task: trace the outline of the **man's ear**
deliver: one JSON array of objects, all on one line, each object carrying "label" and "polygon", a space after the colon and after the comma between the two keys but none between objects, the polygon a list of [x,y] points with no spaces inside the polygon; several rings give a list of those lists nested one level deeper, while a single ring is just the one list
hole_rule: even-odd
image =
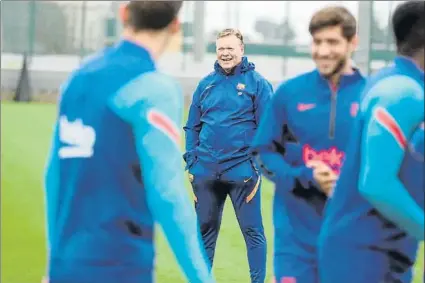
[{"label": "man's ear", "polygon": [[120,19],[123,26],[126,26],[127,23],[129,18],[128,3],[129,2],[123,2],[125,3],[121,3],[119,7],[119,19]]},{"label": "man's ear", "polygon": [[358,47],[359,41],[358,35],[356,34],[349,42],[351,48],[351,52],[355,52],[356,51]]},{"label": "man's ear", "polygon": [[181,24],[178,18],[176,17],[169,25],[169,30],[171,34],[175,34],[179,32],[181,28]]}]

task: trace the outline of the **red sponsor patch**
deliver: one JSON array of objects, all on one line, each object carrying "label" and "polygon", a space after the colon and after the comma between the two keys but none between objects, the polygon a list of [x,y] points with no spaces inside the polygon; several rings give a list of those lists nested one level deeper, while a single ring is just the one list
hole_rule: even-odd
[{"label": "red sponsor patch", "polygon": [[356,117],[358,113],[359,109],[359,103],[352,103],[350,109],[350,113],[352,117]]},{"label": "red sponsor patch", "polygon": [[378,123],[382,125],[394,138],[401,148],[404,149],[407,147],[407,140],[404,134],[399,125],[392,115],[385,109],[381,107],[379,107],[374,111],[374,116]]},{"label": "red sponsor patch", "polygon": [[321,161],[330,166],[333,171],[338,175],[339,175],[345,159],[345,154],[343,151],[339,151],[336,147],[332,147],[328,149],[322,150],[316,150],[309,145],[304,145],[302,155],[303,153],[303,160],[306,165],[310,161]]},{"label": "red sponsor patch", "polygon": [[153,109],[148,111],[147,117],[150,124],[158,129],[171,138],[172,141],[178,145],[180,145],[181,139],[179,130],[173,121],[167,116],[161,112]]},{"label": "red sponsor patch", "polygon": [[281,277],[280,283],[297,283],[297,279],[294,277],[283,277],[282,279]]}]

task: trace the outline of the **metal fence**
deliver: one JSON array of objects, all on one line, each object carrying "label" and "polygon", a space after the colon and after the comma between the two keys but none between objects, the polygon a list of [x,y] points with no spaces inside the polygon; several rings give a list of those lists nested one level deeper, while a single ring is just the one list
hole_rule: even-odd
[{"label": "metal fence", "polygon": [[[179,40],[175,40],[170,51],[160,63],[167,73],[183,79],[190,78],[195,82],[201,76],[210,72],[215,58],[215,36],[219,30],[228,27],[240,28],[245,38],[245,52],[255,63],[259,71],[267,78],[273,81],[279,81],[288,76],[293,76],[306,71],[314,66],[309,53],[309,45],[311,38],[308,32],[308,24],[313,12],[329,4],[340,4],[348,8],[357,18],[359,22],[361,42],[372,41],[361,46],[358,55],[367,61],[358,63],[372,65],[372,70],[383,66],[394,57],[393,39],[388,25],[391,12],[401,1],[371,1],[371,5],[364,5],[364,0],[360,6],[358,1],[185,1],[180,16],[182,24],[182,35]],[[77,67],[82,58],[107,45],[116,41],[120,32],[120,26],[117,20],[119,1],[1,1],[2,15],[1,19],[2,81],[2,89],[13,89],[19,76],[23,53],[34,59],[30,61],[31,76],[33,89],[56,89],[68,72]],[[362,32],[366,27],[367,33]]]},{"label": "metal fence", "polygon": [[112,14],[110,3],[102,3],[91,1],[2,1],[2,53],[32,54],[79,55],[83,56],[100,48],[105,44],[106,29],[109,18]]},{"label": "metal fence", "polygon": [[[119,2],[115,1],[2,1],[2,52],[13,53],[19,53],[84,55],[104,46],[112,36],[112,40],[116,39],[116,18]],[[310,40],[308,32],[308,23],[311,16],[317,9],[330,4],[340,4],[345,6],[356,15],[360,22],[364,14],[359,10],[358,1],[209,1],[204,1],[203,25],[196,21],[196,1],[185,1],[181,14],[186,41],[190,43],[197,29],[202,27],[206,42],[213,41],[218,30],[228,27],[236,27],[242,30],[248,44],[291,46],[308,45]],[[373,41],[380,49],[389,48],[393,40],[387,28],[390,12],[400,1],[373,1],[374,15],[371,28]]]}]

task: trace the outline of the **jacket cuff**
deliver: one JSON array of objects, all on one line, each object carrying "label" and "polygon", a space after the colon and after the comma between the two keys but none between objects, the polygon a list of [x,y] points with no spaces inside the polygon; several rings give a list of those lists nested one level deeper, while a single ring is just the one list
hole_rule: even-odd
[{"label": "jacket cuff", "polygon": [[300,170],[298,179],[303,187],[306,189],[308,189],[312,186],[316,186],[316,183],[313,176],[313,169],[306,167],[301,167]]},{"label": "jacket cuff", "polygon": [[183,153],[183,158],[186,163],[185,170],[189,170],[194,163],[196,157],[195,156],[194,152],[193,151],[189,151],[184,154]]}]

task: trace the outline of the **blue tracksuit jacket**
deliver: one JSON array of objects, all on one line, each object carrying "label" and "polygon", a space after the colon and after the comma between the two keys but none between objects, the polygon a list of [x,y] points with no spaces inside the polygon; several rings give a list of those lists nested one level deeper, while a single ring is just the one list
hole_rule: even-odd
[{"label": "blue tracksuit jacket", "polygon": [[129,41],[124,40],[114,47],[93,57],[76,70],[62,89],[57,121],[45,180],[48,229],[49,265],[48,277],[51,283],[149,283],[153,282],[154,258],[154,222],[161,225],[180,264],[190,282],[212,282],[200,240],[195,213],[184,185],[184,177],[181,169],[180,134],[178,127],[181,121],[183,103],[180,88],[169,78],[157,72],[153,60],[147,50]]},{"label": "blue tracksuit jacket", "polygon": [[424,146],[425,148],[424,139],[424,123],[422,122],[413,135],[409,142],[407,146],[405,157],[404,157],[399,176],[403,183],[412,195],[418,204],[424,209],[425,202],[424,201],[424,189],[425,191],[424,182]]},{"label": "blue tracksuit jacket", "polygon": [[315,187],[311,170],[305,166],[306,162],[313,160],[322,160],[330,166],[338,174],[345,159],[345,151],[350,135],[350,129],[357,113],[359,98],[365,83],[365,79],[356,69],[352,75],[343,76],[338,89],[332,88],[316,69],[315,70],[284,82],[276,91],[262,121],[253,144],[253,153],[259,156],[258,161],[264,174],[276,184],[276,190],[274,208],[275,248],[275,254],[288,252],[299,256],[315,257],[314,252],[318,235],[322,221],[322,210],[326,201],[326,196]]},{"label": "blue tracksuit jacket", "polygon": [[213,72],[201,80],[194,94],[190,108],[187,123],[184,128],[186,135],[186,152],[183,156],[187,165],[187,169],[191,168],[195,162],[200,161],[208,174],[219,174],[250,158],[249,147],[253,139],[266,105],[272,93],[272,86],[255,69],[255,65],[244,56],[242,61],[231,74],[226,74],[216,61]]},{"label": "blue tracksuit jacket", "polygon": [[[355,124],[348,149],[346,162],[332,198],[328,203],[319,242],[322,266],[324,271],[321,282],[330,283],[343,278],[345,272],[357,263],[342,262],[336,255],[347,255],[347,249],[351,252],[350,257],[354,259],[356,254],[367,248],[374,251],[379,250],[398,256],[387,256],[402,265],[395,273],[403,274],[403,269],[406,273],[415,260],[418,240],[424,240],[424,213],[423,160],[420,160],[423,150],[415,150],[423,140],[423,132],[418,125],[424,121],[424,74],[409,58],[397,57],[393,66],[383,69],[370,79],[365,91],[365,97],[362,102],[361,112]],[[363,256],[357,260],[368,263],[363,270],[357,269],[359,275],[346,282],[381,282],[384,273],[392,273],[386,259],[378,260],[369,252],[370,258]],[[408,277],[401,282],[410,282]],[[341,264],[335,266],[335,261]]]}]

